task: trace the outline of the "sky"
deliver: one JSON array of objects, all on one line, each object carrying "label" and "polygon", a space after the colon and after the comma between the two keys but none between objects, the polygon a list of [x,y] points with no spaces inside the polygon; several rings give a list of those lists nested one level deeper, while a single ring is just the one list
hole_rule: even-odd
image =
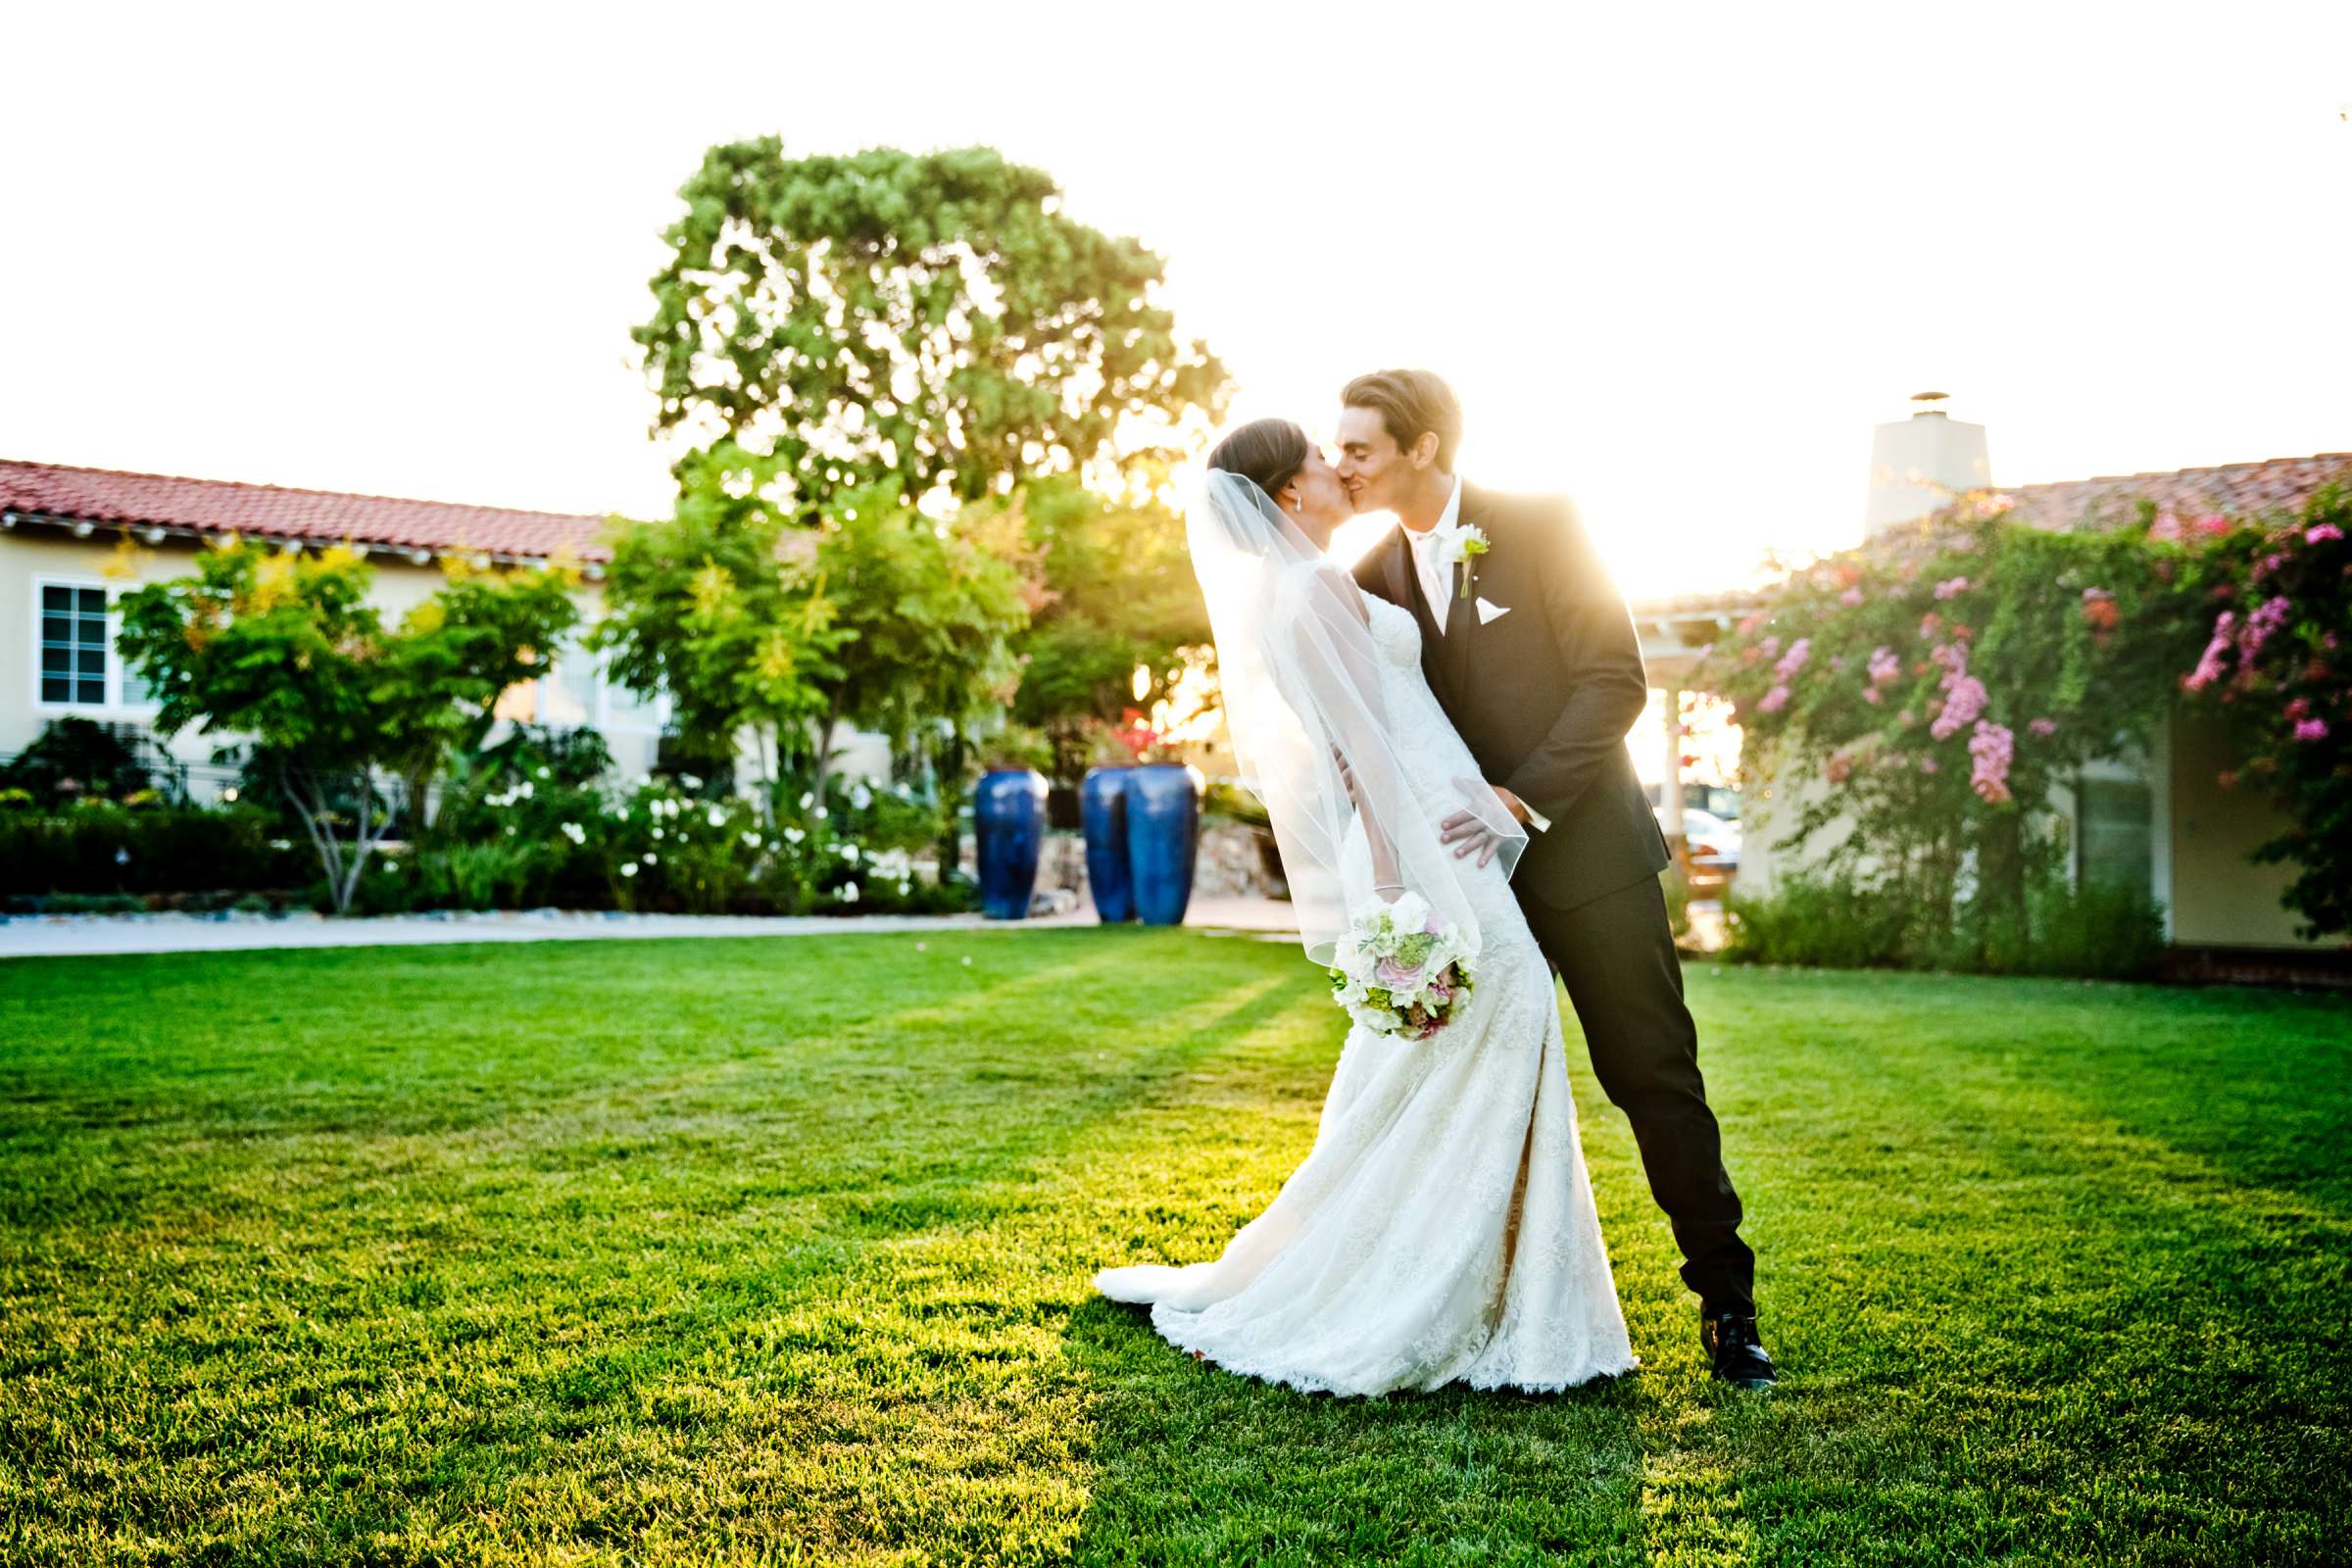
[{"label": "sky", "polygon": [[1420,364],[1448,376],[1468,412],[1462,471],[1491,485],[1573,493],[1622,587],[1638,599],[1751,581],[1763,552],[1818,553],[1859,538],[1871,428],[1931,387],[1987,429],[1997,484],[2352,450],[2352,5],[1535,6],[1025,5],[528,7],[13,6],[0,25],[10,86],[0,142],[0,456],[560,511],[663,513],[672,454],[647,438],[653,408],[629,344],[681,185],[710,143],[776,132],[794,153],[989,144],[1054,173],[1073,216],[1159,250],[1181,329],[1207,339],[1237,376],[1236,417],[1281,413],[1328,436],[1340,384],[1363,368]]}]

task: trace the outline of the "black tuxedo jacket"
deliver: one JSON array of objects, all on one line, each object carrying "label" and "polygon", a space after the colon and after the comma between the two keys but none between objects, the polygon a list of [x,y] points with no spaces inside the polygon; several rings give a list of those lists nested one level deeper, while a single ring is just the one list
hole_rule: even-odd
[{"label": "black tuxedo jacket", "polygon": [[[1533,829],[1512,882],[1519,895],[1564,909],[1655,876],[1672,858],[1637,774],[1624,740],[1646,705],[1647,685],[1630,614],[1586,537],[1573,507],[1563,496],[1503,496],[1463,483],[1458,521],[1484,531],[1490,551],[1456,567],[1444,634],[1431,615],[1402,527],[1394,528],[1358,564],[1354,576],[1363,589],[1410,611],[1419,622],[1427,680],[1489,781],[1511,790],[1551,823],[1547,830]],[[1482,598],[1506,612],[1482,624],[1476,602]],[[1466,570],[1469,598],[1458,597]]]}]

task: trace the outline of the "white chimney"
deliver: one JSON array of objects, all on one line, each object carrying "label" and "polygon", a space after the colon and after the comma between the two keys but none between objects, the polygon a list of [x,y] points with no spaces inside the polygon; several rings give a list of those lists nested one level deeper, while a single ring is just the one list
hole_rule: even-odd
[{"label": "white chimney", "polygon": [[1918,407],[1908,419],[1876,426],[1864,521],[1866,538],[1890,526],[1920,519],[1949,504],[1961,492],[1991,487],[1984,426],[1951,419],[1940,406],[1947,396],[1940,392],[1922,392],[1911,399]]}]

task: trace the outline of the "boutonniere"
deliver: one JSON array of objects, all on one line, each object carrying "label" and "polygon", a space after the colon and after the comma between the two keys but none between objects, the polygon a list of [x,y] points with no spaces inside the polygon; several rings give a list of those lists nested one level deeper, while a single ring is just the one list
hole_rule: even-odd
[{"label": "boutonniere", "polygon": [[1443,544],[1443,556],[1447,565],[1460,564],[1465,568],[1456,598],[1467,600],[1471,585],[1471,572],[1467,569],[1469,561],[1488,553],[1490,546],[1487,537],[1480,528],[1473,525],[1457,527]]}]

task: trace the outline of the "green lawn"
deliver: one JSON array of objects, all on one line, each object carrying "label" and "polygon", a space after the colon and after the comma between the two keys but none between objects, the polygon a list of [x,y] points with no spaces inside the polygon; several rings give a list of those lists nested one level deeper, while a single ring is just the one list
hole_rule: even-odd
[{"label": "green lawn", "polygon": [[1204,1256],[1268,1198],[1310,1142],[1339,1020],[1292,946],[1178,933],[1061,932],[626,943],[20,961],[0,966],[0,1562],[928,1561],[2327,1562],[2352,1529],[2351,1014],[2339,1000],[2044,982],[1692,968],[1705,1062],[1760,1256],[1765,1334],[1788,1374],[1771,1397],[1723,1394],[1704,1381],[1666,1226],[1649,1202],[1627,1129],[1572,1056],[1591,1161],[1642,1372],[1561,1397],[1443,1395],[1342,1403],[1249,1384],[1183,1357],[1084,1283],[1103,1261]]}]

